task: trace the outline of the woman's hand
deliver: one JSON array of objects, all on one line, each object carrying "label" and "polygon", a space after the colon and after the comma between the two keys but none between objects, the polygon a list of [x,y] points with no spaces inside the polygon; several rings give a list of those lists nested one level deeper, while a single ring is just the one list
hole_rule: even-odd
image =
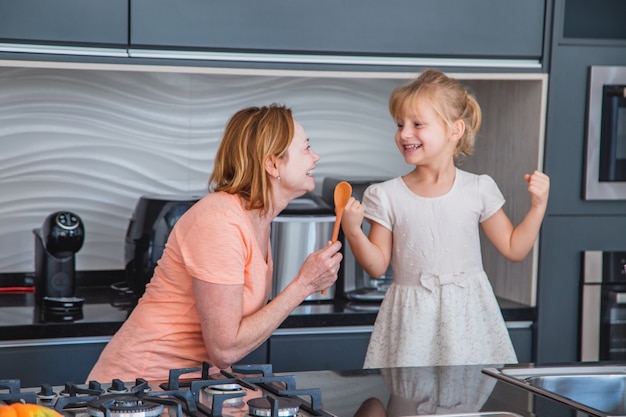
[{"label": "woman's hand", "polygon": [[339,251],[341,248],[341,242],[329,242],[326,247],[312,253],[306,258],[302,265],[296,278],[296,281],[305,287],[308,295],[324,290],[332,286],[337,279],[341,260],[343,256]]}]

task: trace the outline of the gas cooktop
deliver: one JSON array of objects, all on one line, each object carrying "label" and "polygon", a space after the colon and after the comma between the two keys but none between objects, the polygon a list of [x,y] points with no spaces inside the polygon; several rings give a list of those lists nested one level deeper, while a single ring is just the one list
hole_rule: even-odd
[{"label": "gas cooktop", "polygon": [[[131,383],[115,379],[106,383],[91,380],[86,384],[66,383],[64,387],[44,384],[36,388],[22,388],[19,380],[0,380],[0,404],[19,401],[38,404],[53,408],[67,417],[188,417],[264,417],[306,417],[310,416],[337,417],[322,408],[321,389],[297,389],[295,376],[273,374],[271,364],[233,366],[232,370],[209,374],[212,365],[204,362],[201,367],[170,370],[168,381],[147,381],[140,378]],[[184,378],[189,374],[201,371],[201,378]]]}]

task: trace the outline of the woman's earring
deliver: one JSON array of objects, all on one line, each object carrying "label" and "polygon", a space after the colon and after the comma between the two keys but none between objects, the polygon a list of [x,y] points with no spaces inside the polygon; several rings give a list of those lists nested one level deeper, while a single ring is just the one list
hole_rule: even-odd
[{"label": "woman's earring", "polygon": [[281,176],[279,175],[275,178],[280,181],[281,180]]}]

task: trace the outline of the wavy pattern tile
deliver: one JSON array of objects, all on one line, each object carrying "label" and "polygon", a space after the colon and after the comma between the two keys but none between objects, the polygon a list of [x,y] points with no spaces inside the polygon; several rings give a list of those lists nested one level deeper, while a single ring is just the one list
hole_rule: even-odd
[{"label": "wavy pattern tile", "polygon": [[81,216],[86,228],[86,242],[77,256],[77,270],[123,269],[124,262],[123,247],[127,224],[138,198],[145,194],[204,194],[224,125],[235,111],[246,106],[278,102],[290,106],[307,131],[313,147],[322,156],[316,171],[318,186],[324,177],[332,175],[392,177],[407,170],[393,143],[393,124],[387,112],[387,97],[400,80],[225,75],[38,68],[0,68],[0,273],[33,271],[34,241],[32,229],[40,227],[48,214],[58,210],[70,210]]}]

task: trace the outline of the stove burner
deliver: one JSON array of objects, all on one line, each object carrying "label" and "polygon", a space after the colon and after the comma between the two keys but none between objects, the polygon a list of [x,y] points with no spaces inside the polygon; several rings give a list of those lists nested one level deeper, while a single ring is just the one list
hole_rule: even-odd
[{"label": "stove burner", "polygon": [[204,391],[211,396],[216,395],[228,394],[237,393],[244,393],[241,397],[228,398],[223,401],[223,406],[236,407],[242,407],[244,404],[243,397],[245,394],[245,390],[243,389],[241,385],[234,383],[227,383],[223,384],[219,384],[210,386],[204,388]]},{"label": "stove burner", "polygon": [[222,392],[229,392],[238,391],[242,390],[242,386],[240,384],[236,383],[225,383],[223,384],[218,384],[209,386],[204,389],[208,392],[214,390]]},{"label": "stove burner", "polygon": [[[299,410],[299,402],[296,400],[288,398],[276,398],[265,397],[261,398],[257,398],[247,401],[249,409],[248,411],[250,416],[259,417],[291,417],[296,416]],[[277,414],[273,412],[273,406],[275,405],[277,409]]]},{"label": "stove burner", "polygon": [[113,394],[109,395],[104,395],[97,399],[89,402],[87,405],[87,410],[90,416],[97,417],[155,417],[159,415],[163,412],[164,408],[163,404],[154,403],[146,398],[141,398],[131,395],[120,395]]}]

